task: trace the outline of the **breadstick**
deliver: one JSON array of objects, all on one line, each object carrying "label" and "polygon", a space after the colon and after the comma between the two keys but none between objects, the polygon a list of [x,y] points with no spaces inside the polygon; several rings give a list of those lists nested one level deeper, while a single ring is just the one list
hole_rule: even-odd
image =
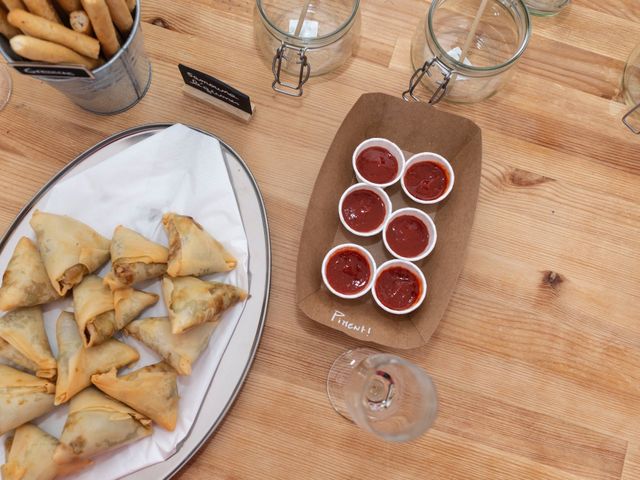
[{"label": "breadstick", "polygon": [[90,69],[94,68],[98,65],[98,61],[90,58],[85,57],[66,47],[55,43],[23,35],[17,35],[10,40],[11,46],[15,53],[30,60],[51,63],[75,64],[82,65]]},{"label": "breadstick", "polygon": [[80,33],[88,35],[93,35],[93,29],[91,23],[87,14],[84,10],[78,10],[70,13],[69,17],[69,21],[72,29]]},{"label": "breadstick", "polygon": [[81,4],[80,0],[56,0],[57,4],[67,13],[69,14],[74,11],[81,10]]},{"label": "breadstick", "polygon": [[108,59],[114,55],[119,50],[120,46],[117,38],[116,31],[111,18],[108,7],[105,0],[81,0],[84,10],[87,12],[96,35],[101,44],[103,53]]},{"label": "breadstick", "polygon": [[133,19],[125,1],[126,0],[106,0],[113,22],[121,33],[125,35],[129,33],[133,25]]},{"label": "breadstick", "polygon": [[130,12],[134,10],[136,6],[136,0],[125,0],[128,8]]},{"label": "breadstick", "polygon": [[21,32],[9,23],[7,19],[7,12],[4,7],[0,7],[0,33],[8,39],[21,34]]},{"label": "breadstick", "polygon": [[100,52],[100,43],[94,38],[77,32],[62,25],[50,21],[22,10],[13,10],[8,15],[9,23],[26,34],[39,39],[51,41],[70,48],[80,54],[92,58],[97,59]]},{"label": "breadstick", "polygon": [[49,0],[23,0],[29,12],[53,22],[61,24],[62,23],[55,9]]},{"label": "breadstick", "polygon": [[26,10],[26,8],[22,1],[23,0],[2,0],[2,1],[8,10],[10,11],[14,9],[21,9]]}]

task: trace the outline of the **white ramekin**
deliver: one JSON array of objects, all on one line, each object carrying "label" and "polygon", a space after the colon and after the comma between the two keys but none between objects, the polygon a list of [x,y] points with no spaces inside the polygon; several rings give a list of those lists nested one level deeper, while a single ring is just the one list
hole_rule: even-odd
[{"label": "white ramekin", "polygon": [[[454,184],[455,178],[453,169],[449,162],[443,157],[435,153],[427,152],[423,152],[414,155],[406,162],[401,181],[402,188],[405,194],[414,201],[421,204],[434,204],[439,202],[446,198],[451,193]],[[417,198],[408,192],[405,182],[405,175],[408,171],[410,167],[417,163],[425,162],[426,161],[434,162],[443,168],[447,172],[448,178],[448,185],[442,195],[432,200],[424,200]]]},{"label": "white ramekin", "polygon": [[[341,244],[334,247],[326,254],[322,263],[322,278],[327,289],[337,296],[346,299],[354,299],[362,296],[369,292],[373,284],[377,270],[375,260],[369,251],[363,247],[359,245],[351,243]],[[359,292],[349,295],[343,294],[335,290],[330,284],[326,276],[326,266],[331,256],[336,252],[343,249],[352,249],[362,253],[364,257],[368,260],[371,273],[368,284]]]},{"label": "white ramekin", "polygon": [[[413,263],[403,260],[396,259],[394,260],[389,260],[378,267],[371,290],[374,299],[378,306],[389,313],[397,315],[402,315],[410,313],[417,309],[425,301],[427,290],[427,282],[421,270]],[[376,293],[375,284],[380,276],[387,268],[400,266],[408,269],[415,273],[422,285],[422,293],[418,300],[410,307],[404,310],[394,310],[387,307],[380,301]]]},{"label": "white ramekin", "polygon": [[[385,191],[378,187],[363,183],[357,183],[348,188],[343,194],[340,199],[338,207],[338,214],[343,226],[350,232],[358,236],[367,237],[374,236],[382,231],[388,218],[390,216],[393,209],[391,200]],[[381,198],[385,206],[386,212],[382,222],[377,228],[368,232],[359,232],[348,225],[343,215],[342,210],[344,199],[351,193],[360,190],[367,190],[373,192]]]},{"label": "white ramekin", "polygon": [[[437,239],[437,231],[434,223],[430,216],[421,210],[414,208],[403,208],[395,211],[388,217],[382,232],[383,240],[385,246],[388,252],[398,259],[404,260],[412,262],[418,261],[423,259],[429,255],[435,247]],[[414,257],[404,257],[395,252],[388,243],[387,235],[388,227],[393,220],[398,217],[404,215],[412,216],[416,217],[426,225],[429,237],[428,242],[424,250],[418,255]]]},{"label": "white ramekin", "polygon": [[[405,164],[405,158],[401,149],[394,143],[389,140],[382,138],[371,138],[364,141],[357,146],[352,157],[352,167],[359,182],[383,188],[389,187],[397,182],[402,178]],[[398,172],[392,181],[382,184],[371,182],[361,175],[357,168],[357,158],[362,151],[371,147],[382,147],[389,151],[398,160]]]}]

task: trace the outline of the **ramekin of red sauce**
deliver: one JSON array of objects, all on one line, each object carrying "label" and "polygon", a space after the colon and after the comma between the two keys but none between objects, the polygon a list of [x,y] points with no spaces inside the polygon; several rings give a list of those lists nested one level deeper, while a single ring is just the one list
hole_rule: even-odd
[{"label": "ramekin of red sauce", "polygon": [[391,213],[392,209],[392,203],[385,191],[380,188],[371,186],[363,183],[358,183],[348,188],[343,194],[339,202],[339,216],[342,223],[345,228],[356,235],[366,237],[375,235],[381,232],[387,219]]},{"label": "ramekin of red sauce", "polygon": [[354,299],[362,296],[370,290],[377,271],[375,261],[370,253],[364,248],[356,244],[341,244],[331,249],[326,255],[322,264],[322,276],[325,286],[336,296],[347,299]]},{"label": "ramekin of red sauce", "polygon": [[372,138],[364,141],[354,150],[352,161],[354,171],[359,182],[383,188],[390,186],[397,182],[401,178],[404,168],[405,160],[403,152],[395,143],[383,138]]},{"label": "ramekin of red sauce", "polygon": [[400,315],[407,314],[417,309],[424,301],[427,291],[427,283],[423,273],[417,266],[410,262],[402,260],[389,260],[379,267],[375,276],[372,292],[375,301],[381,308],[390,313]]},{"label": "ramekin of red sauce", "polygon": [[422,204],[434,204],[439,202],[446,198],[452,190],[454,183],[455,177],[453,169],[448,161],[440,155],[429,152],[424,152],[413,155],[406,163],[401,182],[402,187],[406,195],[416,202]]},{"label": "ramekin of red sauce", "polygon": [[410,261],[418,261],[429,255],[435,246],[437,239],[437,233],[435,225],[430,216],[421,210],[414,208],[404,208],[395,211],[388,219],[383,230],[383,241],[387,250],[394,256],[399,259]]}]

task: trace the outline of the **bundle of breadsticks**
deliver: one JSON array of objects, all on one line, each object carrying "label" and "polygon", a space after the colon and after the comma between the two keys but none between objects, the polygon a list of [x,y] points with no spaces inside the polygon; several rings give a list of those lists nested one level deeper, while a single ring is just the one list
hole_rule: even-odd
[{"label": "bundle of breadsticks", "polygon": [[15,53],[29,60],[48,63],[81,65],[93,70],[115,55],[133,27],[133,11],[136,5],[136,0],[55,0],[55,5],[52,0],[0,0],[0,33],[10,40],[10,45]]}]

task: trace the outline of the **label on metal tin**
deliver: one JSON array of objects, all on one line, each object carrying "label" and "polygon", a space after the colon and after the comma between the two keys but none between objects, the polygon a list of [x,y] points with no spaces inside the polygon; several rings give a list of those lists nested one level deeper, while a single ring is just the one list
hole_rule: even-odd
[{"label": "label on metal tin", "polygon": [[79,65],[55,65],[43,63],[27,62],[13,62],[9,64],[21,74],[36,76],[42,76],[58,78],[88,78],[93,79],[94,77],[90,70],[83,66]]},{"label": "label on metal tin", "polygon": [[202,92],[233,107],[241,110],[251,115],[253,111],[252,105],[249,96],[212,76],[181,64],[178,65],[185,84]]}]

